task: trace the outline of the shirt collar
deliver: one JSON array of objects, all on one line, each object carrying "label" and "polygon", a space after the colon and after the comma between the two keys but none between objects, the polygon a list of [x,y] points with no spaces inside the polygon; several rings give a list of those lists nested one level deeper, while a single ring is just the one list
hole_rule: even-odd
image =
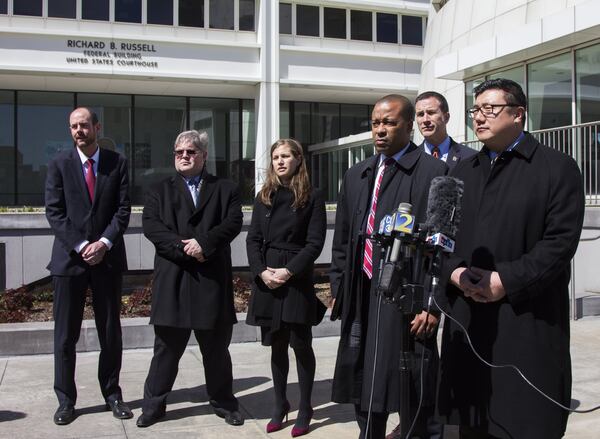
[{"label": "shirt collar", "polygon": [[[400,159],[408,149],[409,144],[410,146],[410,140],[405,147],[390,158],[393,158],[397,163]],[[383,154],[380,154],[380,155],[378,163],[378,167],[380,166],[387,157]]]},{"label": "shirt collar", "polygon": [[522,131],[514,142],[508,146],[505,150],[500,153],[495,152],[490,150],[488,151],[490,159],[493,159],[503,152],[507,151],[511,151],[524,139],[525,135],[524,131]]},{"label": "shirt collar", "polygon": [[76,147],[76,149],[79,155],[82,165],[86,163],[88,159],[92,159],[94,161],[94,165],[98,163],[99,155],[99,147],[97,146],[95,153],[90,157],[86,156],[80,149]]},{"label": "shirt collar", "polygon": [[[440,157],[445,155],[448,154],[450,147],[451,142],[449,136],[447,136],[441,144],[437,146],[439,150]],[[432,151],[435,146],[427,141],[428,140],[424,140],[424,144],[427,151],[426,152],[431,155]]]}]

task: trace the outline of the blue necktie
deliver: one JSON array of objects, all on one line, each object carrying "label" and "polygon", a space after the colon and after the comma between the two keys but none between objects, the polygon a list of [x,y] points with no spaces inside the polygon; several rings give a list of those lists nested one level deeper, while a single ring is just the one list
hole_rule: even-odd
[{"label": "blue necktie", "polygon": [[198,187],[200,179],[199,177],[195,177],[193,178],[188,180],[188,185],[190,189],[190,192],[192,196],[194,204],[194,206],[197,206],[199,192],[198,194]]}]

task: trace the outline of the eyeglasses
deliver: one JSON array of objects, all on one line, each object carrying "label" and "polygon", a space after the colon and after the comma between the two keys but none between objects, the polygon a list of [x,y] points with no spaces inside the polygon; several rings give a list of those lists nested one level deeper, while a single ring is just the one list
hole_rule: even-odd
[{"label": "eyeglasses", "polygon": [[[468,115],[471,119],[475,119],[478,112],[481,112],[485,118],[496,118],[502,111],[506,107],[521,107],[517,104],[485,104],[480,107],[479,106],[475,106],[467,110]],[[497,108],[501,109],[497,111],[494,110]]]},{"label": "eyeglasses", "polygon": [[380,124],[382,124],[386,127],[392,127],[396,126],[399,122],[399,121],[387,119],[380,120],[376,119],[372,120],[371,121],[371,126],[375,128],[375,127],[379,127]]},{"label": "eyeglasses", "polygon": [[194,149],[182,149],[180,150],[174,150],[174,154],[177,158],[181,158],[182,157],[187,153],[188,156],[192,157],[198,154],[199,152],[198,150]]}]

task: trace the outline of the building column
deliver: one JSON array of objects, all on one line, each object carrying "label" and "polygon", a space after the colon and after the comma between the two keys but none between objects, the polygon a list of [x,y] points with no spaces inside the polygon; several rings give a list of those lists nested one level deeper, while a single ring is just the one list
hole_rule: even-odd
[{"label": "building column", "polygon": [[279,138],[279,23],[279,2],[274,2],[267,0],[261,0],[259,8],[258,33],[257,31],[260,47],[260,58],[261,80],[256,87],[255,109],[257,117],[255,168],[255,194],[259,191],[263,184],[266,170],[270,163],[270,145]]}]

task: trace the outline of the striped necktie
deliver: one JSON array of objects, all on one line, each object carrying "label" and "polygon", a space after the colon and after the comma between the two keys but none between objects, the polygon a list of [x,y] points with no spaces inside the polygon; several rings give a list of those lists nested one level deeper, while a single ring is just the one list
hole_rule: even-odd
[{"label": "striped necktie", "polygon": [[[374,230],[375,217],[380,187],[385,171],[389,168],[387,167],[396,161],[392,158],[387,158],[380,166],[377,177],[375,187],[373,193],[371,205],[367,221],[366,234],[371,235]],[[363,270],[369,279],[372,279],[373,271],[373,242],[369,239],[365,239],[365,247],[363,261]]]}]

